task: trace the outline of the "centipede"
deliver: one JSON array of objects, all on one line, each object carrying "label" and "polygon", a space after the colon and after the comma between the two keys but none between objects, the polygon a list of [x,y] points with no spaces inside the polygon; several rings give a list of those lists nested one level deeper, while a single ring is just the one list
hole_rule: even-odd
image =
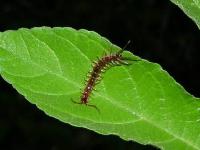
[{"label": "centipede", "polygon": [[81,95],[80,100],[80,102],[77,102],[72,99],[71,98],[72,102],[73,102],[77,104],[84,104],[87,106],[93,107],[94,108],[100,112],[99,108],[95,105],[91,104],[89,104],[89,99],[91,94],[95,88],[94,87],[100,82],[102,73],[106,71],[109,68],[116,65],[130,65],[128,64],[130,63],[126,62],[127,58],[122,56],[122,53],[129,44],[130,43],[130,39],[125,46],[117,52],[113,53],[108,54],[110,55],[105,55],[101,58],[99,58],[95,61],[93,63],[93,67],[91,71],[90,71],[88,75],[88,80],[87,78],[86,83]]}]

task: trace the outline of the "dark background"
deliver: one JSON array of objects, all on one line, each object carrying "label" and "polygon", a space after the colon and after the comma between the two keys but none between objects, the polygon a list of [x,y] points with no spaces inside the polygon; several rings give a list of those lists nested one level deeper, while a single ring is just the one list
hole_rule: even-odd
[{"label": "dark background", "polygon": [[[33,2],[26,0],[0,1],[0,2],[0,31],[4,31],[10,29],[17,29],[23,27],[31,28],[37,26],[69,26],[77,29],[84,28],[89,30],[93,30],[106,37],[116,44],[122,47],[129,40],[133,41],[128,48],[141,57],[158,63],[174,77],[176,81],[183,85],[186,90],[195,96],[200,97],[200,82],[199,78],[200,74],[198,69],[200,65],[199,59],[200,37],[200,33],[195,23],[191,20],[177,7],[168,0],[103,0],[99,1],[93,0],[69,0],[57,0],[53,1],[47,0]],[[127,150],[152,150],[157,149],[151,146],[145,146],[132,142],[124,141],[116,136],[106,136],[100,135],[88,130],[80,128],[76,128],[47,116],[41,111],[27,101],[21,96],[8,84],[0,78],[0,145],[1,149],[8,149],[33,150],[38,149],[61,150],[65,149],[80,150],[104,149]]]}]

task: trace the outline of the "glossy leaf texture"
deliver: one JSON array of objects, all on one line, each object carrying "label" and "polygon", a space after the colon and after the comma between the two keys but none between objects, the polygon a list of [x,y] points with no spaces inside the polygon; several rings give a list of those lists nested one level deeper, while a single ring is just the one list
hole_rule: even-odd
[{"label": "glossy leaf texture", "polygon": [[166,150],[195,150],[200,149],[200,101],[188,93],[165,71],[157,64],[141,59],[126,51],[122,54],[132,59],[140,59],[140,61],[132,61],[130,65],[115,66],[108,69],[102,74],[102,78],[99,83],[95,86],[96,90],[92,92],[89,103],[95,105],[100,109],[100,114],[96,109],[83,105],[79,105],[72,102],[72,100],[79,102],[82,90],[84,88],[88,73],[92,68],[92,62],[106,54],[117,52],[120,48],[111,43],[106,39],[94,32],[85,30],[77,30],[70,28],[56,28],[40,27],[42,28],[24,29],[20,29],[16,31],[7,31],[0,34],[0,66],[1,76],[29,101],[34,104],[48,115],[75,126],[86,128],[105,135],[110,134],[118,135],[125,140],[133,140],[143,144],[151,144]]},{"label": "glossy leaf texture", "polygon": [[177,6],[181,8],[179,9],[181,9],[196,23],[199,29],[200,29],[200,0],[171,0],[174,4],[179,5]]}]

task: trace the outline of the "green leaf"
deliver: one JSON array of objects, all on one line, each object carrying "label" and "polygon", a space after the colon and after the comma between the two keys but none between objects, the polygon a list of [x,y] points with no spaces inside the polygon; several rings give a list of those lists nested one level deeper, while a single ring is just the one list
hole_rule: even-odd
[{"label": "green leaf", "polygon": [[[98,90],[92,92],[92,96],[89,99],[89,104],[95,105],[100,109],[100,113],[94,108],[76,104],[71,101],[71,99],[78,102],[80,101],[81,91],[85,85],[85,79],[87,74],[92,68],[92,61],[97,60],[97,57],[102,57],[104,53],[117,52],[120,48],[112,44],[107,40],[94,32],[83,30],[75,30],[71,28],[53,28],[41,27],[43,28],[23,29],[16,31],[7,31],[0,34],[0,64],[1,76],[15,88],[20,93],[25,96],[27,100],[36,105],[48,115],[75,126],[87,128],[102,134],[115,134],[126,140],[133,140],[143,144],[152,144],[166,150],[196,150],[200,149],[200,112],[200,103],[198,99],[189,94],[166,72],[157,64],[144,60],[133,62],[129,65],[115,66],[106,70],[100,83],[95,88]],[[123,54],[134,59],[138,58],[127,51]]]},{"label": "green leaf", "polygon": [[200,0],[170,0],[177,5],[192,19],[197,25],[200,30]]}]

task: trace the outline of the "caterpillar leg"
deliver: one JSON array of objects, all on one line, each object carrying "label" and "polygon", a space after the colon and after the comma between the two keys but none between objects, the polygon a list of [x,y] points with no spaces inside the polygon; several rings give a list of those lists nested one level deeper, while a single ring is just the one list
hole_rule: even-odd
[{"label": "caterpillar leg", "polygon": [[97,113],[100,113],[100,109],[95,105],[90,104],[86,103],[78,102],[74,101],[71,97],[71,101],[76,104],[82,104],[80,105],[85,104],[87,106],[94,108],[99,112]]},{"label": "caterpillar leg", "polygon": [[132,59],[128,57],[122,57],[121,60],[128,61],[142,61],[139,59]]},{"label": "caterpillar leg", "polygon": [[74,101],[71,97],[71,101],[76,104],[82,104],[84,103]]},{"label": "caterpillar leg", "polygon": [[132,63],[133,62],[142,61],[138,59],[132,59],[127,57],[123,57],[120,61],[119,59],[119,63],[123,65],[131,65]]},{"label": "caterpillar leg", "polygon": [[89,104],[84,104],[87,106],[94,108],[99,112],[97,113],[100,113],[100,109],[95,105]]},{"label": "caterpillar leg", "polygon": [[131,64],[123,60],[119,60],[119,63],[123,65],[131,65]]}]

